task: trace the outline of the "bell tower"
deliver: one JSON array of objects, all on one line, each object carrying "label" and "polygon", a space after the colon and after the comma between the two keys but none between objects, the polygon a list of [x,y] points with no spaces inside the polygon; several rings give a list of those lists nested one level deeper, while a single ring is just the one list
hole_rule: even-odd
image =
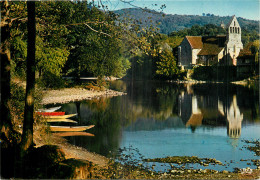
[{"label": "bell tower", "polygon": [[232,16],[232,18],[230,22],[227,27],[228,28],[227,30],[228,34],[227,35],[227,45],[226,43],[227,53],[229,54],[232,61],[233,65],[237,65],[237,56],[238,56],[241,49],[243,49],[243,45],[241,39],[241,28],[238,22],[236,17],[234,16]]}]

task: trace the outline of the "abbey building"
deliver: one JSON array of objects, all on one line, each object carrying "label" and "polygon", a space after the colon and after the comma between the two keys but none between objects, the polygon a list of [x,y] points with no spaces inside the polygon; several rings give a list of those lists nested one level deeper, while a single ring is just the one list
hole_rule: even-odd
[{"label": "abbey building", "polygon": [[180,45],[178,49],[178,65],[183,68],[188,69],[196,65],[204,65],[208,66],[213,65],[232,65],[237,66],[237,58],[241,49],[243,49],[243,45],[241,39],[241,28],[235,16],[233,16],[230,22],[227,26],[227,35],[209,36],[186,36]]}]

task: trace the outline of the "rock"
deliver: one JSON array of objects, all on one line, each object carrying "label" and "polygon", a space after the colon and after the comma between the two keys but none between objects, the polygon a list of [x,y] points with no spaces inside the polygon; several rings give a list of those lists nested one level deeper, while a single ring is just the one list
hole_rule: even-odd
[{"label": "rock", "polygon": [[223,170],[222,173],[226,174],[230,173],[226,170]]},{"label": "rock", "polygon": [[187,170],[188,173],[191,173],[191,170]]},{"label": "rock", "polygon": [[176,173],[178,171],[176,170],[171,170],[171,173]]},{"label": "rock", "polygon": [[215,162],[216,164],[220,164],[221,166],[222,162],[218,160],[217,160]]}]

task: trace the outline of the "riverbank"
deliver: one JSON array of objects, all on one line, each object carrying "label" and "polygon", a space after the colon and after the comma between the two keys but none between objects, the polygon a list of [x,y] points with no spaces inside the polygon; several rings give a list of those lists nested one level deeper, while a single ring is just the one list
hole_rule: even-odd
[{"label": "riverbank", "polygon": [[112,90],[108,89],[103,91],[99,91],[89,90],[82,88],[63,88],[65,89],[53,90],[44,90],[43,93],[43,98],[41,102],[42,105],[53,104],[61,104],[76,101],[88,100],[99,97],[107,97],[120,96],[125,95],[125,93]]},{"label": "riverbank", "polygon": [[[181,84],[203,84],[208,83],[217,84],[226,83],[228,82],[220,81],[208,81],[192,79],[188,79],[184,80],[169,80],[166,82]],[[258,76],[253,76],[253,77],[242,80],[236,81],[231,81],[227,83],[229,83],[239,85],[245,86],[249,86],[253,84],[259,84],[260,78],[259,74]]]}]

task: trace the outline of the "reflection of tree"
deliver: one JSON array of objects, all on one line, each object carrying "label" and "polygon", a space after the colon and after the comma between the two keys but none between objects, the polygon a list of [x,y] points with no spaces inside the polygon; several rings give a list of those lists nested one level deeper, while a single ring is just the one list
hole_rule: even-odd
[{"label": "reflection of tree", "polygon": [[80,114],[81,124],[94,124],[95,126],[94,128],[88,131],[96,136],[92,137],[85,137],[81,136],[71,137],[67,137],[71,143],[76,145],[81,146],[91,151],[99,153],[103,155],[108,155],[110,150],[111,151],[118,149],[121,138],[121,119],[120,108],[119,110],[120,105],[116,98],[111,99],[105,98],[101,98],[93,100],[80,103],[82,104],[76,103],[73,107],[71,102],[68,106],[63,108],[69,111],[70,106],[75,112],[75,105],[77,108],[77,112],[81,112]]},{"label": "reflection of tree", "polygon": [[164,121],[171,117],[176,117],[177,111],[177,105],[178,87],[171,84],[164,83],[138,82],[127,83],[127,92],[128,96],[124,97],[123,100],[127,105],[124,110],[126,110],[126,119],[131,120],[130,123],[140,118],[154,119]]}]

